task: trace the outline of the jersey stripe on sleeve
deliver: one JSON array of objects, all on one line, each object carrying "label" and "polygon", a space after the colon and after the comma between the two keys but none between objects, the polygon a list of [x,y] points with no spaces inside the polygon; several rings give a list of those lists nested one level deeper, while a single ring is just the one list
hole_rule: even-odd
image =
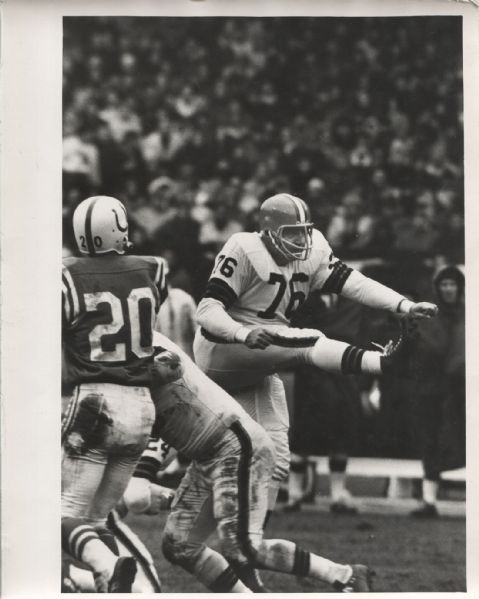
[{"label": "jersey stripe on sleeve", "polygon": [[237,293],[223,280],[213,276],[208,282],[206,288],[203,298],[212,298],[221,301],[227,310],[237,299]]},{"label": "jersey stripe on sleeve", "polygon": [[159,257],[155,257],[157,264],[157,270],[154,281],[159,293],[159,305],[161,306],[168,296],[168,288],[167,281],[168,267],[167,263],[164,259]]},{"label": "jersey stripe on sleeve", "polygon": [[79,301],[78,296],[72,276],[66,267],[62,264],[62,294],[64,298],[63,304],[65,311],[65,315],[67,322],[71,322],[79,315]]},{"label": "jersey stripe on sleeve", "polygon": [[62,281],[62,305],[63,315],[65,322],[70,323],[72,319],[72,314],[73,308],[72,304],[71,295],[66,285]]},{"label": "jersey stripe on sleeve", "polygon": [[334,264],[332,271],[330,275],[323,285],[322,290],[325,293],[333,293],[340,294],[346,281],[352,272],[352,268],[348,267],[346,264],[339,260]]}]

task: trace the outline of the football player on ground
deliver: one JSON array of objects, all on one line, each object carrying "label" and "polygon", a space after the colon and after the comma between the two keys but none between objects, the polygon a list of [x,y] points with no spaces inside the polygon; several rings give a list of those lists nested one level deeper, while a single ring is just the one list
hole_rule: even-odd
[{"label": "football player on ground", "polygon": [[317,331],[286,329],[293,313],[313,290],[339,294],[368,306],[418,318],[427,318],[436,315],[437,305],[425,302],[413,303],[395,291],[363,275],[336,258],[324,236],[312,224],[308,207],[303,200],[286,193],[279,193],[264,201],[260,208],[259,219],[261,229],[260,233],[236,233],[228,240],[218,256],[204,295],[198,306],[197,319],[200,325],[195,337],[194,352],[196,362],[207,375],[235,397],[250,415],[268,431],[275,445],[276,466],[269,492],[269,508],[273,509],[281,481],[288,476],[289,466],[288,428],[289,420],[283,384],[276,373],[299,364],[308,364],[325,370],[347,374],[365,373],[400,375],[408,370],[408,352],[404,351],[400,360],[376,351],[369,351],[328,338]]},{"label": "football player on ground", "polygon": [[[267,493],[275,463],[274,446],[266,431],[253,420],[232,397],[205,375],[191,359],[166,337],[155,333],[155,344],[168,350],[154,358],[166,372],[154,368],[159,376],[159,385],[153,379],[152,392],[157,408],[158,432],[163,440],[192,461],[175,495],[163,536],[163,551],[166,558],[191,573],[212,592],[266,592],[254,567],[326,581],[340,592],[366,592],[371,590],[371,571],[364,565],[339,564],[304,550],[291,541],[279,539],[263,540],[263,530],[268,504]],[[221,554],[207,546],[208,537],[216,530],[221,542]],[[391,356],[391,365],[402,358],[403,348],[401,342]],[[167,384],[169,369],[182,371],[180,378]]]},{"label": "football player on ground", "polygon": [[66,258],[63,263],[62,282],[62,333],[66,383],[75,387],[62,424],[62,547],[64,551],[90,567],[94,573],[97,592],[130,592],[137,568],[133,557],[117,557],[117,549],[105,527],[107,517],[123,495],[143,451],[147,445],[155,415],[155,408],[150,393],[151,369],[153,362],[153,331],[156,315],[167,293],[165,276],[166,264],[162,259],[124,255],[129,245],[126,209],[117,199],[105,196],[96,196],[83,200],[73,214],[73,228],[81,257]]}]

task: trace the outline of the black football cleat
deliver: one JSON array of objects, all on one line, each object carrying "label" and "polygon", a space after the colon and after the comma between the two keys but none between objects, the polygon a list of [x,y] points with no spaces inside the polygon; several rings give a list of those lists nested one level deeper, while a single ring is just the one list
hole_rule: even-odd
[{"label": "black football cleat", "polygon": [[420,507],[412,511],[411,516],[418,519],[435,519],[439,517],[439,513],[435,504],[429,503],[425,503]]},{"label": "black football cleat", "polygon": [[290,503],[285,504],[282,509],[282,511],[287,513],[292,512],[296,512],[301,511],[302,507],[302,502],[300,499],[296,499],[298,500],[295,500]]},{"label": "black football cleat", "polygon": [[341,583],[337,581],[333,584],[333,586],[337,592],[346,593],[364,593],[372,591],[372,579],[375,574],[367,565],[356,564],[351,566],[353,571],[349,580],[345,583]]},{"label": "black football cleat", "polygon": [[108,584],[108,592],[113,593],[131,593],[137,570],[137,567],[135,559],[131,557],[120,557],[117,561],[112,575]]},{"label": "black football cleat", "polygon": [[270,591],[265,587],[257,569],[254,568],[248,564],[241,564],[229,562],[232,568],[242,583],[250,590],[254,593],[269,593]]},{"label": "black football cleat", "polygon": [[341,501],[336,501],[330,504],[330,512],[340,515],[357,515],[358,511],[357,507]]},{"label": "black football cleat", "polygon": [[384,353],[381,357],[381,369],[383,374],[394,376],[403,377],[413,376],[413,367],[412,352],[417,336],[416,324],[409,318],[403,316],[400,320],[401,334],[396,342],[390,341],[386,347]]}]

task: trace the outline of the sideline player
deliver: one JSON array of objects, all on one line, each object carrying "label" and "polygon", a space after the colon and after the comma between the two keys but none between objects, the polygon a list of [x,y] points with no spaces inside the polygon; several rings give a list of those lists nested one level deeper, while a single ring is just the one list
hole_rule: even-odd
[{"label": "sideline player", "polygon": [[129,246],[127,214],[123,204],[113,197],[93,196],[80,203],[73,215],[74,233],[81,257],[66,258],[63,263],[62,282],[62,338],[66,383],[75,388],[62,423],[62,546],[64,551],[90,567],[94,573],[97,592],[129,592],[137,569],[135,560],[130,557],[117,557],[115,544],[110,542],[111,536],[105,532],[105,519],[123,495],[137,463],[148,442],[155,415],[155,409],[149,389],[154,350],[152,341],[156,314],[167,293],[165,274],[167,266],[162,259],[124,255]]},{"label": "sideline player", "polygon": [[421,318],[432,317],[437,311],[436,305],[425,302],[413,303],[398,293],[349,267],[336,257],[322,234],[313,228],[308,207],[303,200],[285,193],[279,193],[264,201],[259,212],[260,233],[237,233],[230,238],[218,255],[204,295],[198,306],[197,317],[200,327],[195,335],[194,352],[196,362],[206,374],[234,396],[251,416],[268,431],[275,444],[276,466],[269,492],[269,508],[273,509],[281,481],[287,478],[289,470],[288,428],[289,420],[283,384],[276,373],[299,364],[308,364],[325,370],[352,374],[364,372],[378,374],[404,375],[408,367],[407,359],[394,361],[377,351],[367,351],[321,335],[310,335],[308,330],[290,329],[289,334],[279,334],[279,328],[288,326],[293,313],[313,290],[339,294],[368,306]]}]

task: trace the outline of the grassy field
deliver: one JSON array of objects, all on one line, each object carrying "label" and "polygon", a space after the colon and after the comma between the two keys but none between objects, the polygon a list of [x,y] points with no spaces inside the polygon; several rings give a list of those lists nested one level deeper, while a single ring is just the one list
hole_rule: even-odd
[{"label": "grassy field", "polygon": [[[465,519],[444,518],[434,521],[414,521],[406,516],[376,515],[361,515],[350,517],[331,516],[327,512],[275,513],[269,524],[267,534],[268,538],[288,538],[321,555],[342,563],[368,563],[376,572],[374,590],[380,592],[449,592],[466,591],[466,574]],[[182,570],[167,563],[161,554],[160,541],[164,517],[129,516],[126,521],[144,541],[153,554],[162,582],[163,592],[179,592],[192,593],[207,591],[194,578]],[[330,592],[330,587],[312,579],[301,579],[291,576],[263,572],[263,579],[271,592]]]}]

